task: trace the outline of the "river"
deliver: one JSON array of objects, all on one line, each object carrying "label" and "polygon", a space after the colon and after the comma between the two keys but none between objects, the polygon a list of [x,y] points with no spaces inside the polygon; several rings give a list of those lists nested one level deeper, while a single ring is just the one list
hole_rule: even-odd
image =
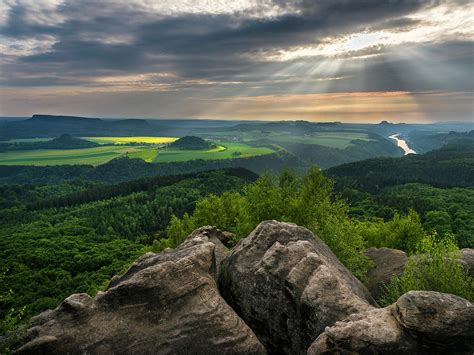
[{"label": "river", "polygon": [[398,146],[404,150],[404,155],[413,154],[418,154],[414,150],[410,148],[405,140],[399,138],[397,137],[401,134],[395,134],[388,137],[395,140],[396,140]]}]

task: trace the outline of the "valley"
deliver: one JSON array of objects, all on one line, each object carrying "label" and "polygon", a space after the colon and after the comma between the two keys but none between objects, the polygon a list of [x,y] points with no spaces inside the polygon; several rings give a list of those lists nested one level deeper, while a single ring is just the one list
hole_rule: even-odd
[{"label": "valley", "polygon": [[[160,163],[183,162],[198,160],[214,161],[219,160],[252,158],[272,154],[283,154],[295,156],[295,163],[303,170],[315,163],[324,168],[361,159],[379,156],[402,156],[402,151],[393,144],[391,140],[375,132],[375,126],[334,123],[321,124],[302,121],[262,122],[224,122],[172,120],[109,120],[92,118],[61,116],[33,115],[30,119],[4,123],[0,132],[0,165],[36,165],[41,166],[71,164],[88,164],[97,166],[118,157],[140,158],[147,162]],[[207,150],[176,150],[171,146],[179,137],[192,136],[200,137],[217,146]],[[58,138],[51,137],[51,132],[57,132],[58,137],[65,135],[85,141],[83,150],[69,150],[67,142],[60,145],[49,147],[48,143]],[[85,142],[91,142],[99,146],[89,148]],[[146,130],[150,135],[141,135]],[[77,141],[71,147],[77,147]],[[44,137],[48,133],[50,138]],[[121,133],[116,135],[109,133]]]}]

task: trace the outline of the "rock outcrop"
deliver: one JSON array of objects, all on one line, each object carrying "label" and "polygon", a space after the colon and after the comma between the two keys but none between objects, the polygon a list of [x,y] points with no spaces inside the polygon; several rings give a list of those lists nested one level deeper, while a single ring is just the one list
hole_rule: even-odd
[{"label": "rock outcrop", "polygon": [[240,241],[223,260],[219,277],[219,282],[222,295],[244,320],[251,327],[270,353],[304,354],[310,344],[326,327],[354,313],[358,313],[371,308],[372,298],[367,290],[339,261],[329,248],[307,229],[294,224],[271,221],[261,223],[248,237]]},{"label": "rock outcrop", "polygon": [[[267,354],[358,354],[428,354],[435,353],[474,354],[474,307],[472,303],[454,295],[424,291],[412,291],[403,295],[393,304],[384,308],[378,308],[366,287],[345,268],[327,246],[307,229],[290,223],[267,221],[261,223],[248,237],[242,240],[231,250],[226,249],[232,236],[208,226],[197,229],[177,248],[143,255],[122,275],[113,278],[107,290],[92,298],[86,294],[74,294],[64,300],[58,308],[44,312],[32,319],[32,325],[13,353],[20,354]],[[366,253],[376,265],[368,274],[373,283],[367,283],[375,295],[381,284],[400,274],[407,257],[402,252],[385,248],[371,248]],[[472,265],[472,250],[463,249],[461,260],[466,265]]]},{"label": "rock outcrop", "polygon": [[382,294],[384,290],[384,285],[388,284],[393,277],[402,275],[405,265],[408,260],[407,254],[405,252],[398,250],[384,247],[378,248],[371,247],[363,253],[373,261],[373,265],[367,273],[365,284],[375,299],[378,299]]},{"label": "rock outcrop", "polygon": [[404,353],[423,354],[443,353],[464,354],[471,354],[474,349],[474,308],[473,304],[462,298],[448,294],[426,291],[411,291],[400,297],[396,303],[383,309],[375,308],[368,311],[352,315],[328,328],[315,341],[308,350],[308,355],[337,353],[342,354],[366,353],[379,354],[400,354]]},{"label": "rock outcrop", "polygon": [[56,310],[45,313],[35,319],[36,325],[27,332],[30,341],[17,350],[16,354],[58,354],[62,353],[119,354],[208,354],[216,353],[243,354],[266,354],[265,349],[252,331],[227,304],[220,296],[215,279],[216,273],[216,244],[210,242],[213,238],[209,229],[194,232],[178,249],[158,254],[148,253],[142,257],[122,276],[115,278],[107,290],[93,298],[85,294],[75,294],[66,299]]}]

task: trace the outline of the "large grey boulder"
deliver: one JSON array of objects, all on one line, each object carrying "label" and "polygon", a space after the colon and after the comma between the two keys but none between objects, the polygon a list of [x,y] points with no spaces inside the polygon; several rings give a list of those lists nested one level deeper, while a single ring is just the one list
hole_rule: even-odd
[{"label": "large grey boulder", "polygon": [[17,354],[208,354],[266,354],[265,349],[252,331],[227,304],[219,294],[215,279],[216,271],[216,245],[209,241],[209,235],[197,232],[177,249],[157,254],[149,253],[140,258],[125,274],[113,280],[107,290],[92,298],[85,294],[70,295],[58,308],[35,319],[36,325],[28,331],[29,342],[16,350]]},{"label": "large grey boulder", "polygon": [[410,291],[399,298],[396,303],[382,309],[375,308],[358,314],[352,315],[328,328],[318,337],[308,350],[308,355],[340,353],[339,354],[367,353],[374,354],[437,354],[441,353],[462,354],[472,354],[474,347],[474,309],[472,303],[459,297],[448,294],[428,291]]},{"label": "large grey boulder", "polygon": [[315,236],[307,229],[293,224],[274,221],[267,221],[261,223],[248,237],[240,241],[223,260],[219,277],[219,283],[222,295],[244,320],[251,327],[270,353],[304,354],[309,346],[325,328],[338,320],[342,320],[351,314],[361,312],[371,308],[372,298],[365,286],[354,277],[339,261],[325,243]]},{"label": "large grey boulder", "polygon": [[395,304],[395,315],[402,326],[411,332],[417,334],[422,337],[428,342],[433,343],[455,343],[459,341],[465,341],[469,340],[474,341],[474,305],[470,302],[460,297],[454,295],[429,291],[410,291],[399,298]]},{"label": "large grey boulder", "polygon": [[402,275],[405,265],[408,260],[408,257],[406,253],[400,250],[382,247],[382,248],[371,247],[363,253],[373,261],[373,266],[367,271],[366,279],[364,283],[371,293],[374,298],[377,299],[384,293],[384,285],[387,285],[394,276],[398,277]]}]

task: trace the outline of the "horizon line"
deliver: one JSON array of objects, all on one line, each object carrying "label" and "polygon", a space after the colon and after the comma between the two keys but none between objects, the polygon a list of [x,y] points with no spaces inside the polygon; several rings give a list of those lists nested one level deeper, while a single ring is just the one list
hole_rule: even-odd
[{"label": "horizon line", "polygon": [[259,119],[257,118],[253,119],[231,118],[215,118],[193,117],[188,118],[184,117],[175,118],[171,117],[122,117],[100,116],[88,116],[58,114],[40,113],[36,113],[29,116],[6,116],[0,115],[0,120],[5,119],[30,119],[34,116],[70,117],[75,117],[89,119],[118,120],[138,120],[177,121],[181,120],[212,121],[226,121],[249,122],[296,122],[321,123],[350,124],[380,124],[385,122],[391,124],[429,125],[432,124],[474,124],[474,122],[468,120],[464,121],[456,120],[458,121],[442,121],[420,122],[403,122],[405,121],[394,122],[389,120],[383,119],[377,122],[363,122],[357,121],[353,122],[335,121],[316,121],[300,119]]}]

